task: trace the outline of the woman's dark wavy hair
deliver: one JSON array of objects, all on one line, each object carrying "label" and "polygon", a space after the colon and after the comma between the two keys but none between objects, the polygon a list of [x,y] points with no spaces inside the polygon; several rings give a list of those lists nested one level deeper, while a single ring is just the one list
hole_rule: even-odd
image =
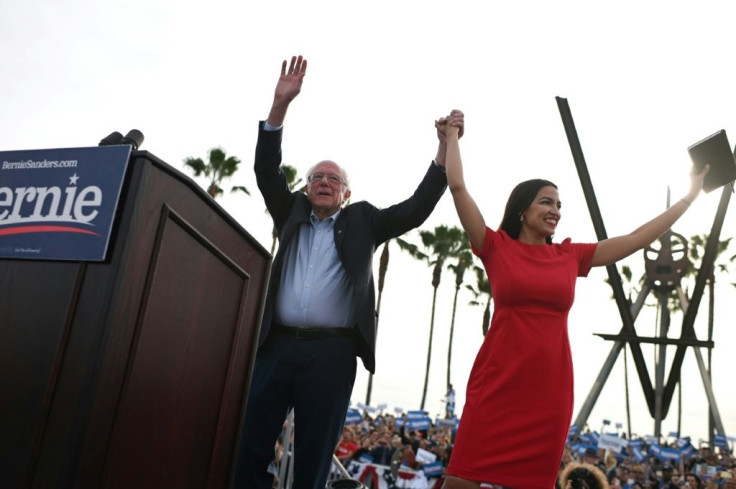
[{"label": "woman's dark wavy hair", "polygon": [[[533,179],[519,183],[512,191],[508,199],[502,221],[498,229],[504,230],[512,239],[518,239],[520,234],[521,226],[521,214],[532,204],[540,189],[547,186],[551,186],[557,189],[556,185],[548,180],[540,179]],[[546,237],[547,245],[552,243],[551,236]]]}]

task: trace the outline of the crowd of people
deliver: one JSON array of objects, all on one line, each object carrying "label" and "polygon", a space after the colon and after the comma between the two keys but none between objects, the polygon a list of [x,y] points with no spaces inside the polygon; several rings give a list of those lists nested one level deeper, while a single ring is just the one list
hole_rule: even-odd
[{"label": "crowd of people", "polygon": [[366,413],[361,424],[345,424],[335,454],[344,466],[351,460],[361,460],[382,465],[401,466],[415,470],[422,469],[424,459],[416,456],[422,450],[432,454],[446,466],[451,453],[453,427],[438,427],[431,423],[429,429],[423,430],[407,428],[406,424],[391,415],[381,414],[374,418]]},{"label": "crowd of people", "polygon": [[[676,460],[651,456],[640,456],[649,452],[652,438],[631,437],[639,448],[636,452],[624,447],[619,454],[607,449],[578,448],[580,438],[592,433],[588,431],[570,437],[565,449],[559,472],[558,489],[604,489],[736,489],[736,459],[728,449],[717,448],[712,449],[706,444]],[[420,471],[429,458],[416,455],[423,452],[431,454],[446,467],[453,449],[455,429],[446,423],[431,423],[428,429],[414,429],[407,427],[407,416],[398,417],[382,412],[374,416],[365,411],[361,422],[345,425],[335,454],[344,466],[348,467],[354,461],[391,467],[392,471],[403,470]],[[674,450],[682,443],[681,439],[669,438],[658,443],[659,448]],[[441,476],[432,487],[441,487],[442,480]],[[487,485],[483,488],[500,489],[503,487]]]}]

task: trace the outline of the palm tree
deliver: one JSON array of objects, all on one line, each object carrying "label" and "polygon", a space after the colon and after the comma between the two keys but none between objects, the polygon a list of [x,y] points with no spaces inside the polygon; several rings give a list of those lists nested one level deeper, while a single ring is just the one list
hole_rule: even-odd
[{"label": "palm tree", "polygon": [[[209,160],[207,164],[200,158],[187,157],[184,161],[184,165],[194,171],[195,178],[203,175],[208,178],[210,182],[208,187],[207,192],[213,199],[224,192],[220,185],[224,179],[229,178],[236,172],[240,163],[240,159],[234,156],[227,157],[225,152],[221,147],[209,149]],[[241,191],[250,196],[250,193],[245,186],[233,186],[231,191]]]},{"label": "palm tree", "polygon": [[[380,313],[383,289],[385,282],[385,278],[389,262],[389,246],[390,240],[384,243],[382,252],[379,263],[378,286],[378,294],[376,310],[376,314],[377,318],[376,323],[376,335],[380,318]],[[372,384],[373,374],[369,373],[368,383],[365,404],[369,406],[370,404],[372,389]]]},{"label": "palm tree", "polygon": [[[482,333],[484,337],[486,335],[490,324],[490,307],[492,300],[492,290],[484,269],[474,265],[473,270],[476,276],[476,285],[466,285],[466,288],[472,292],[474,299],[469,302],[469,304],[475,306],[480,305],[484,305],[484,310],[482,326]],[[483,295],[488,296],[484,302],[480,302],[479,299]]]},{"label": "palm tree", "polygon": [[457,227],[448,228],[444,225],[436,226],[434,231],[419,231],[424,248],[429,249],[430,255],[419,251],[417,246],[397,238],[397,242],[401,248],[412,256],[422,261],[426,260],[433,269],[432,279],[433,293],[428,348],[426,370],[421,404],[420,409],[424,409],[426,398],[431,360],[432,345],[437,291],[440,284],[442,272],[446,258],[455,257],[459,252],[463,231]]},{"label": "palm tree", "polygon": [[[283,173],[284,173],[289,190],[293,192],[297,188],[302,184],[302,178],[297,176],[297,170],[293,167],[286,164],[282,164],[280,168]],[[273,238],[271,250],[271,255],[273,255],[278,241],[278,232],[275,225],[272,230],[272,238]]]},{"label": "palm tree", "polygon": [[456,259],[456,263],[447,265],[455,274],[455,287],[448,345],[447,368],[447,388],[449,389],[451,385],[451,366],[453,339],[458,295],[464,280],[465,271],[473,265],[473,256],[471,252],[467,235],[463,234],[460,239],[459,250]]}]

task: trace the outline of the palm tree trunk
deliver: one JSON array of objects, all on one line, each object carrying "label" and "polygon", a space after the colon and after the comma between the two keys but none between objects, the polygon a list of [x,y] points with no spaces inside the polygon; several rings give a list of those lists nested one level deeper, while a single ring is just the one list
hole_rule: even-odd
[{"label": "palm tree trunk", "polygon": [[681,431],[682,411],[682,383],[680,378],[677,383],[678,391],[678,409],[677,430],[678,434],[683,432]]},{"label": "palm tree trunk", "polygon": [[[386,241],[383,247],[383,251],[381,255],[379,264],[378,293],[376,312],[377,317],[376,320],[376,336],[378,329],[378,324],[380,317],[380,313],[383,289],[384,287],[386,273],[389,261],[389,249],[388,247],[389,241]],[[365,404],[370,406],[372,390],[372,384],[373,374],[369,373]]]},{"label": "palm tree trunk", "polygon": [[433,335],[434,322],[435,316],[435,308],[437,291],[437,287],[434,288],[432,305],[430,326],[428,347],[426,369],[422,398],[420,408],[422,410],[424,410],[425,405],[428,386],[429,372],[430,368],[432,347]]},{"label": "palm tree trunk", "polygon": [[457,299],[459,294],[460,286],[457,286],[455,292],[454,297],[452,314],[451,319],[449,339],[448,344],[447,367],[447,389],[449,389],[452,383],[451,380],[451,369],[452,351],[454,330],[454,326],[456,314]]},{"label": "palm tree trunk", "polygon": [[[712,341],[713,334],[714,308],[714,285],[715,280],[714,273],[711,273],[709,280],[709,291],[708,314],[708,341]],[[712,448],[714,445],[715,421],[713,415],[712,406],[708,405],[709,434],[709,443]],[[708,368],[707,366],[709,380],[712,387],[712,348],[708,348]]]},{"label": "palm tree trunk", "polygon": [[631,422],[630,405],[630,401],[628,381],[628,370],[627,349],[624,345],[624,365],[625,399],[626,408],[627,424],[627,429],[628,439],[631,439]]},{"label": "palm tree trunk", "polygon": [[271,254],[273,257],[275,251],[278,239],[278,232],[275,226],[274,225],[272,232],[272,238],[273,238],[271,250]]},{"label": "palm tree trunk", "polygon": [[214,180],[209,186],[207,190],[207,192],[214,200],[217,196],[217,192],[218,188]]}]

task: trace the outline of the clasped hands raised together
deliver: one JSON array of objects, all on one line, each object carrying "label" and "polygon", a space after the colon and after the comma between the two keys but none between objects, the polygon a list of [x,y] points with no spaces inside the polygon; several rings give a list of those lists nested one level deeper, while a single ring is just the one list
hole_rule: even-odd
[{"label": "clasped hands raised together", "polygon": [[455,109],[450,112],[450,114],[435,121],[435,126],[437,130],[438,137],[442,142],[447,135],[454,135],[456,134],[459,139],[464,133],[464,115],[462,111]]}]

